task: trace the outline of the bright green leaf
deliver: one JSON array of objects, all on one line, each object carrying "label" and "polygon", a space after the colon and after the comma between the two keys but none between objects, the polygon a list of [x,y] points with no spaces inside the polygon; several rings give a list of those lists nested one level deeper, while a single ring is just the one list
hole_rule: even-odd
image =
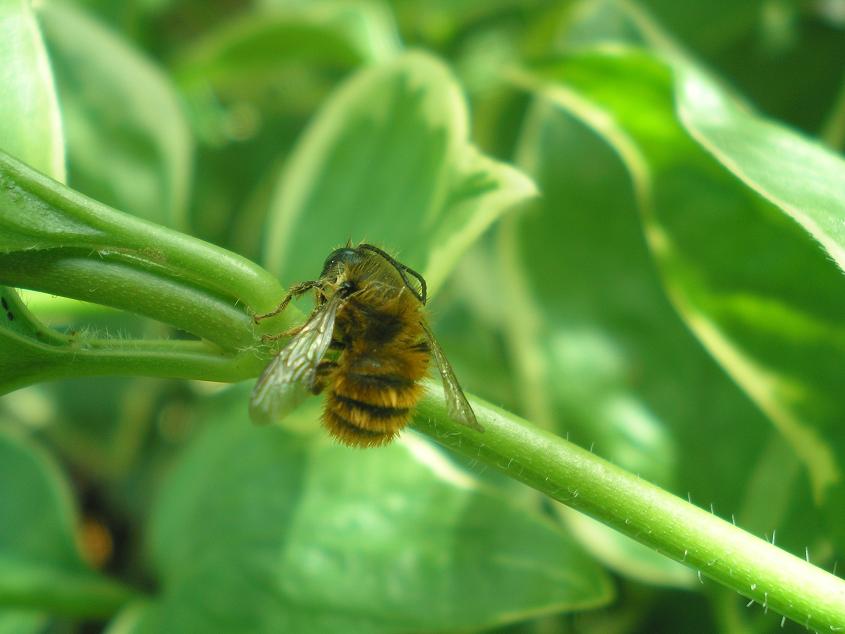
[{"label": "bright green leaf", "polygon": [[449,463],[444,455],[419,437],[408,433],[403,441],[377,451],[358,451],[331,444],[319,430],[315,406],[299,412],[313,433],[295,435],[276,427],[256,429],[247,422],[245,385],[229,393],[225,405],[216,405],[203,438],[192,447],[164,486],[152,529],[154,554],[165,590],[143,631],[295,632],[354,632],[451,631],[512,622],[536,614],[588,608],[607,601],[612,591],[605,576],[558,528],[481,485]]},{"label": "bright green leaf", "polygon": [[381,66],[361,71],[338,90],[304,134],[281,177],[268,231],[266,258],[272,271],[281,272],[287,282],[312,278],[328,251],[349,240],[374,242],[397,254],[403,262],[431,276],[431,286],[436,289],[462,252],[507,209],[534,194],[533,184],[517,170],[483,156],[467,141],[467,110],[459,88],[448,69],[433,57],[413,52]]},{"label": "bright green leaf", "polygon": [[441,220],[430,238],[427,264],[424,269],[426,280],[431,288],[439,288],[460,257],[502,213],[522,203],[537,194],[534,184],[521,172],[506,164],[491,159],[470,146],[465,150],[465,163],[461,165],[450,189],[450,198],[446,201]]},{"label": "bright green leaf", "polygon": [[74,188],[105,203],[150,220],[173,227],[184,228],[186,224],[186,208],[191,176],[192,142],[181,106],[168,80],[153,63],[115,34],[68,3],[44,2],[39,9],[39,17],[44,29],[59,90],[67,139],[70,182]]}]

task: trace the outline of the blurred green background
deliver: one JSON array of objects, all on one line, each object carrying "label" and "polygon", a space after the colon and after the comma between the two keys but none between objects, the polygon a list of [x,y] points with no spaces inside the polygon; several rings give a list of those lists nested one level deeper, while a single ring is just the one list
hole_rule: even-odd
[{"label": "blurred green background", "polygon": [[[287,286],[317,274],[327,251],[348,239],[378,243],[425,273],[435,291],[431,322],[466,391],[509,409],[825,568],[845,568],[845,433],[840,396],[845,388],[845,232],[845,172],[839,156],[845,144],[845,0],[710,1],[366,0],[81,0],[77,2],[0,0],[0,146],[98,201],[233,250],[269,268]],[[319,402],[309,403],[280,428],[251,427],[244,407],[251,386],[117,377],[69,379],[20,389],[0,399],[0,633],[177,632],[506,632],[511,634],[678,632],[762,633],[803,630],[632,541],[476,464],[448,455],[414,432],[389,449],[361,453],[330,445],[318,427]],[[126,338],[174,335],[166,325],[102,307],[30,293],[23,296],[35,315],[57,328]],[[42,108],[20,108],[22,95]]]}]

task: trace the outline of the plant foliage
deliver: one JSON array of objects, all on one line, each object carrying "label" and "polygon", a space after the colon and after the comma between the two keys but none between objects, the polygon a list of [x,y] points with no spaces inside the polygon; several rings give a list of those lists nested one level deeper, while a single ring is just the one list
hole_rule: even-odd
[{"label": "plant foliage", "polygon": [[[845,628],[845,586],[834,569],[845,553],[845,429],[840,395],[845,389],[845,75],[845,26],[837,3],[487,0],[339,0],[229,2],[0,0],[0,573],[0,633],[81,632],[360,632],[781,631],[785,623],[831,633]],[[277,426],[254,428],[246,418],[250,386],[277,348],[265,339],[302,319],[297,307],[256,326],[253,315],[271,310],[291,284],[316,276],[327,252],[348,241],[378,243],[429,280],[432,323],[486,430],[469,432],[449,420],[438,387],[431,383],[410,431],[388,448],[363,452],[332,445],[318,424],[321,401],[314,398]]]}]

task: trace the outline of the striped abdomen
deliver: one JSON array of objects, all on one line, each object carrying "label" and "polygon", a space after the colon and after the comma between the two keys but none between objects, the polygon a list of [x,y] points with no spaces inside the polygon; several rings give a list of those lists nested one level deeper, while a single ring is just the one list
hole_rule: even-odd
[{"label": "striped abdomen", "polygon": [[391,350],[385,350],[378,354],[343,354],[330,382],[323,420],[330,433],[341,442],[350,446],[367,447],[383,445],[391,441],[407,423],[414,407],[421,398],[422,388],[418,381],[426,374],[430,356],[426,345],[403,349],[390,345]]}]

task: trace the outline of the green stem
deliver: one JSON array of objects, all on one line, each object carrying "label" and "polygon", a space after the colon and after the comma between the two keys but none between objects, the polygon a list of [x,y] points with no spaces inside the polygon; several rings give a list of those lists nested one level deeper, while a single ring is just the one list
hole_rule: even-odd
[{"label": "green stem", "polygon": [[707,511],[703,510],[559,437],[478,399],[471,399],[478,420],[485,429],[484,433],[475,432],[449,419],[441,390],[430,385],[427,394],[417,411],[414,426],[451,449],[494,468],[602,522],[760,604],[805,626],[823,632],[845,631],[845,581],[748,533]]},{"label": "green stem", "polygon": [[[271,310],[284,293],[274,275],[237,254],[173,230],[124,214],[75,192],[0,151],[0,284],[48,292],[120,308],[126,308],[204,337],[229,350],[238,350],[255,343],[258,337],[250,315]],[[281,321],[262,324],[262,332],[281,330]]]},{"label": "green stem", "polygon": [[251,316],[273,309],[284,293],[275,277],[258,265],[231,252],[179,232],[119,212],[69,189],[0,151],[0,285],[43,291],[134,312],[169,324],[215,344],[181,341],[98,340],[83,333],[65,335],[47,328],[30,313],[15,293],[0,287],[0,350],[0,394],[37,381],[75,376],[122,375],[202,379],[232,382],[258,375],[271,353],[261,341],[261,334],[282,332],[299,315],[295,309],[256,325]]},{"label": "green stem", "polygon": [[[265,347],[259,347],[240,353],[228,354],[202,341],[92,339],[80,340],[80,345],[55,346],[43,345],[36,355],[32,354],[33,343],[22,339],[21,343],[28,347],[27,354],[33,358],[32,362],[15,368],[14,377],[0,382],[0,394],[39,382],[70,377],[93,376],[139,376],[227,382],[237,382],[258,376],[270,358],[270,351]],[[9,335],[4,335],[0,340],[8,344]]]},{"label": "green stem", "polygon": [[169,323],[179,329],[213,341],[225,349],[234,350],[251,346],[255,341],[255,328],[250,315],[232,301],[167,275],[139,269],[125,262],[93,259],[74,250],[60,249],[45,250],[0,255],[0,284],[11,287],[32,289],[96,303],[108,302],[109,306],[138,313]]}]

